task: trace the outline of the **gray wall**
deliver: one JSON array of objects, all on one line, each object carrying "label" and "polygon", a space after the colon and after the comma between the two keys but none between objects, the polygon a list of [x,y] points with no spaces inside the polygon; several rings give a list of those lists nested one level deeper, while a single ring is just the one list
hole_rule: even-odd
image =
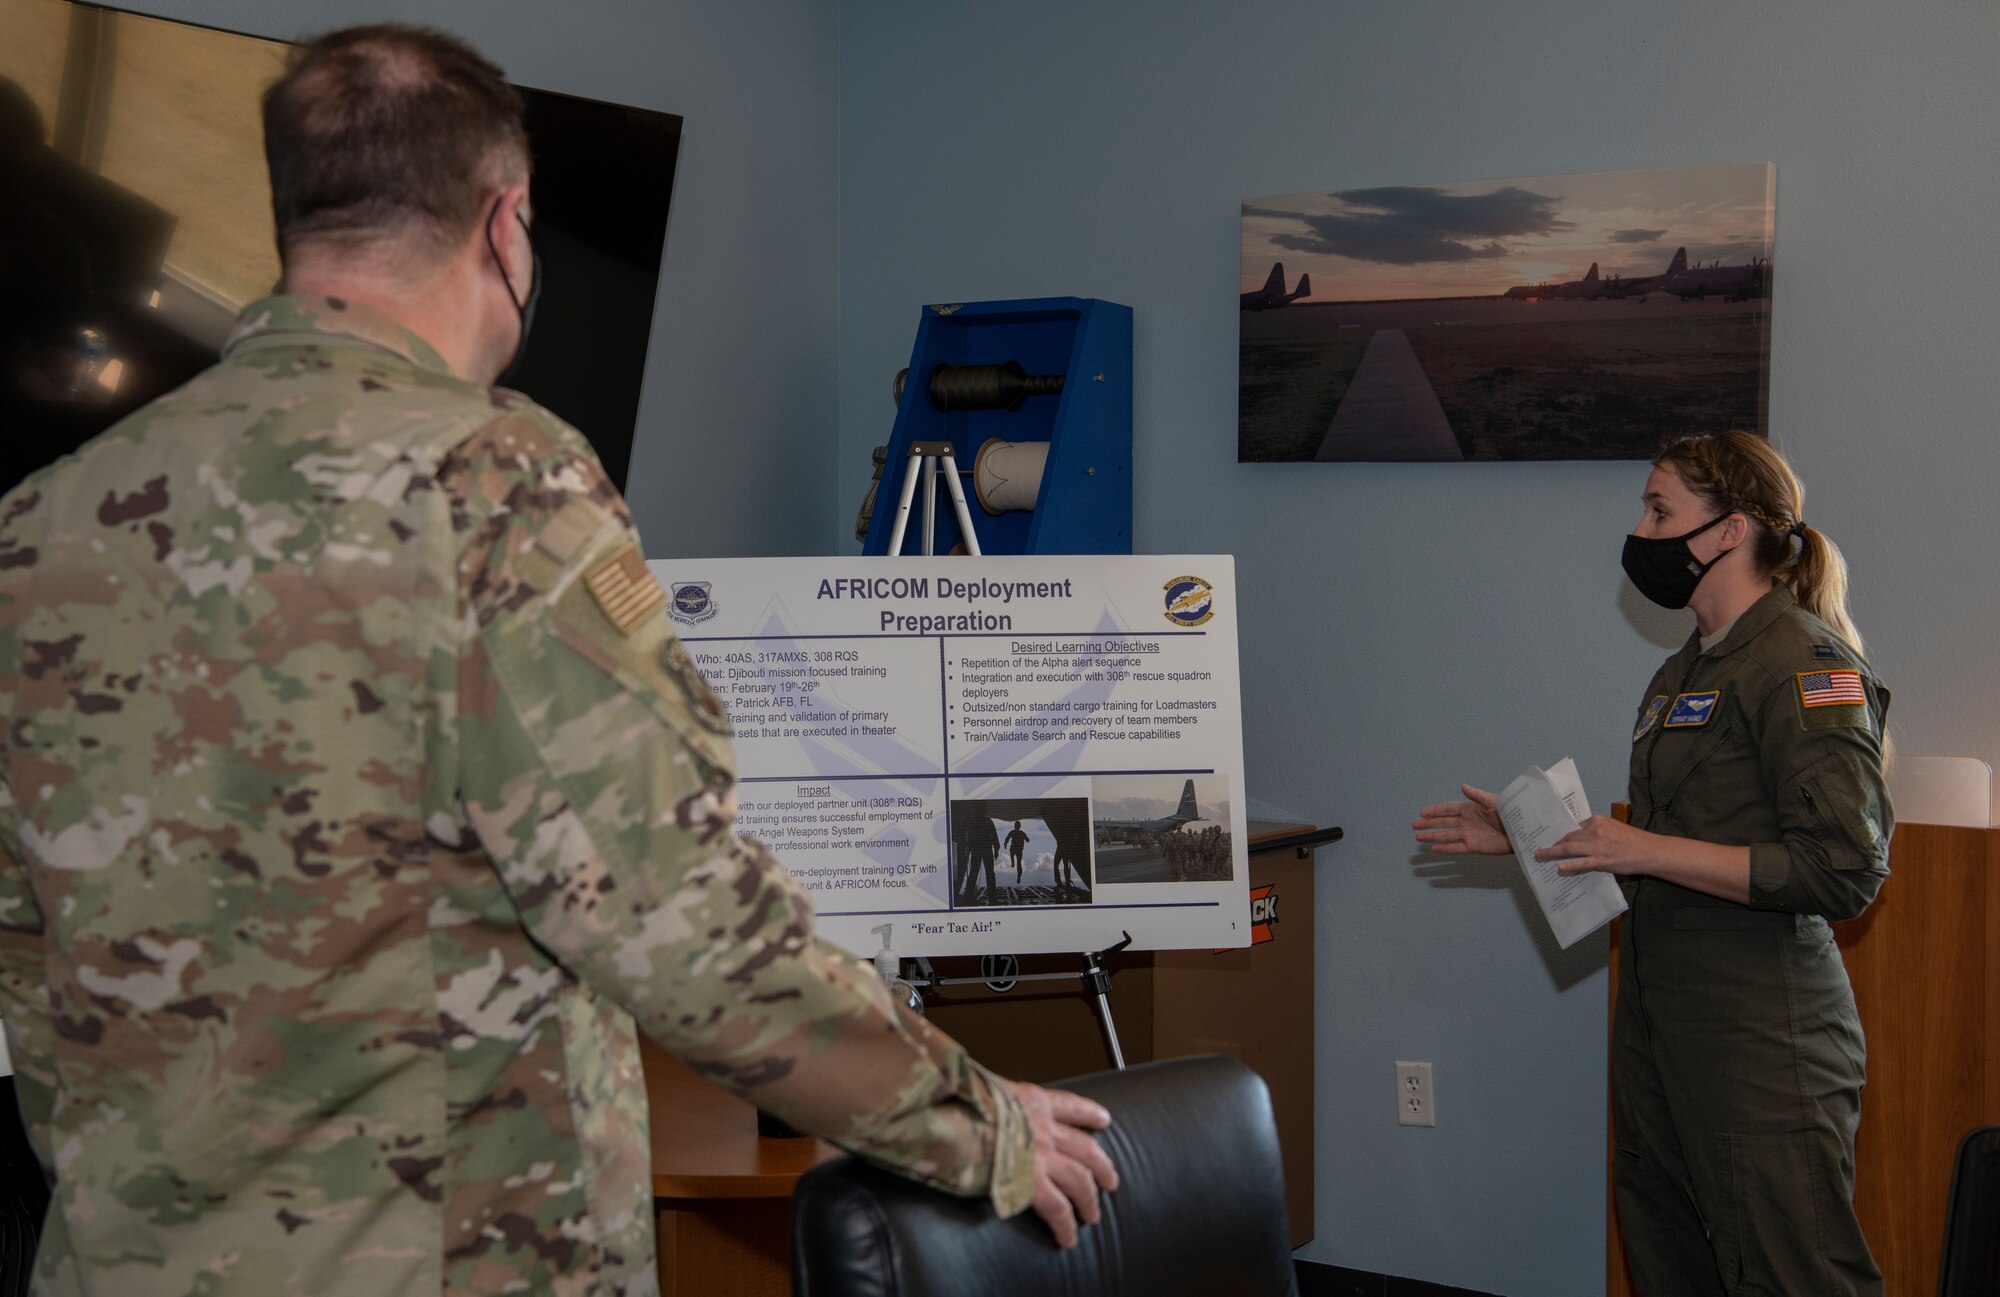
[{"label": "gray wall", "polygon": [[826,552],[838,504],[825,482],[833,471],[838,287],[838,11],[824,0],[599,0],[571,5],[509,0],[132,0],[134,10],[281,39],[354,23],[390,20],[435,24],[465,36],[522,84],[681,114],[684,131],[628,492],[649,553],[688,555],[756,555]]},{"label": "gray wall", "polygon": [[[1639,3],[1303,2],[862,0],[841,10],[841,514],[852,506],[890,421],[887,380],[908,357],[920,303],[1065,294],[1110,298],[1136,308],[1138,549],[1235,553],[1241,580],[1249,793],[1268,808],[1347,827],[1348,841],[1321,854],[1316,1259],[1527,1297],[1601,1293],[1606,980],[1601,943],[1558,956],[1506,864],[1424,862],[1411,851],[1409,813],[1464,778],[1495,787],[1527,765],[1573,754],[1598,806],[1622,796],[1627,737],[1639,689],[1688,624],[1637,602],[1616,566],[1644,474],[1638,464],[1237,465],[1234,447],[1238,200],[1312,189],[1771,159],[1779,165],[1773,428],[1810,487],[1807,515],[1853,558],[1858,618],[1896,695],[1893,725],[1905,751],[2000,756],[2000,612],[1994,593],[1995,385],[1996,9],[1990,3]],[[1400,1129],[1392,1121],[1392,1062],[1435,1063],[1438,1129]]]},{"label": "gray wall", "polygon": [[[871,447],[887,435],[889,376],[906,360],[921,302],[1065,294],[1102,296],[1136,307],[1138,547],[1235,553],[1243,586],[1246,743],[1253,808],[1345,825],[1350,839],[1321,855],[1318,1218],[1308,1257],[1527,1297],[1601,1292],[1604,993],[1601,945],[1557,955],[1504,864],[1423,861],[1409,849],[1408,813],[1464,778],[1497,785],[1528,763],[1575,755],[1600,806],[1622,793],[1625,729],[1645,677],[1686,626],[1635,602],[1615,566],[1642,476],[1636,465],[1238,466],[1233,458],[1238,200],[1305,189],[1753,160],[1779,163],[1779,298],[1772,389],[1775,431],[1811,486],[1808,516],[1849,548],[1858,616],[1897,695],[1893,724],[1904,750],[2000,758],[2000,609],[1991,595],[2000,444],[1992,434],[1995,272],[1997,9],[1985,1],[1608,2],[1057,0],[782,0],[453,5],[446,0],[141,0],[147,11],[274,36],[386,16],[452,25],[527,83],[683,113],[688,121],[631,492],[653,553],[752,554],[846,550]],[[1419,1132],[1392,1124],[1391,1062],[1434,1062],[1440,1126]]]}]

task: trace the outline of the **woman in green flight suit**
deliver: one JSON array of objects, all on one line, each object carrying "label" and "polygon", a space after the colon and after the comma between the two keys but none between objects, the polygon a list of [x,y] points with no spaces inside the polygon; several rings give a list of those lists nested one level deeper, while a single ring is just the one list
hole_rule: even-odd
[{"label": "woman in green flight suit", "polygon": [[[1625,545],[1624,568],[1642,594],[1665,607],[1693,609],[1696,631],[1647,686],[1634,722],[1627,823],[1596,815],[1541,855],[1568,873],[1599,869],[1620,876],[1631,907],[1623,922],[1612,1070],[1617,1139],[1614,1177],[1628,1264],[1641,1297],[1756,1294],[1881,1295],[1883,1283],[1852,1210],[1853,1156],[1864,1077],[1864,1044],[1853,998],[1828,922],[1859,915],[1885,879],[1892,812],[1882,773],[1888,691],[1874,678],[1846,609],[1846,565],[1832,542],[1802,520],[1802,488],[1781,455],[1757,436],[1737,432],[1682,441],[1660,454],[1643,490],[1644,515]],[[1463,800],[1424,808],[1415,824],[1418,840],[1437,852],[1506,854],[1510,848],[1490,794],[1466,785]]]}]

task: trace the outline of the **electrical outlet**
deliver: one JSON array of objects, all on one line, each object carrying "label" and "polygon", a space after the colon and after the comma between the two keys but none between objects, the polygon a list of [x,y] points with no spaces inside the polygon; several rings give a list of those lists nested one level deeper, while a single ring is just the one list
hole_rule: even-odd
[{"label": "electrical outlet", "polygon": [[1431,1062],[1395,1062],[1398,1124],[1410,1126],[1436,1127],[1436,1116]]}]

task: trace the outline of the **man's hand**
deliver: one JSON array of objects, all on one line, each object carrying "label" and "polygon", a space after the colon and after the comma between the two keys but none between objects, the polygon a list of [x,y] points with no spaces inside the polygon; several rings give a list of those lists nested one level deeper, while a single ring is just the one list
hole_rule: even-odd
[{"label": "man's hand", "polygon": [[1078,1241],[1078,1217],[1086,1224],[1100,1220],[1099,1190],[1110,1192],[1118,1187],[1118,1173],[1091,1133],[1110,1126],[1111,1115],[1099,1104],[1067,1091],[1047,1089],[1018,1080],[1007,1082],[1027,1112],[1035,1139],[1035,1190],[1031,1206],[1051,1230],[1060,1246],[1068,1249]]}]

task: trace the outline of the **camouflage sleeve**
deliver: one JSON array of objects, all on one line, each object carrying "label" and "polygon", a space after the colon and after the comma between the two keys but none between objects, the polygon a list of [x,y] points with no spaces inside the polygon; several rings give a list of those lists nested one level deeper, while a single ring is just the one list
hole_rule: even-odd
[{"label": "camouflage sleeve", "polygon": [[[43,914],[29,881],[18,833],[18,813],[8,763],[0,766],[0,1020],[4,1020],[7,1044],[14,1071],[16,1096],[28,1136],[44,1168],[55,1166],[48,1134],[56,1083],[53,1023],[45,966]],[[31,600],[19,580],[0,585],[0,710],[12,718],[19,663],[19,625],[29,612]],[[25,567],[33,560],[32,550],[13,533],[21,508],[10,506],[0,524],[0,573]]]},{"label": "camouflage sleeve", "polygon": [[1033,1193],[1032,1129],[1012,1092],[944,1034],[894,1007],[880,982],[851,957],[814,939],[811,902],[761,845],[733,834],[734,767],[724,714],[668,626],[662,591],[646,570],[623,502],[578,434],[524,411],[504,416],[459,448],[441,473],[460,535],[460,792],[470,821],[532,934],[569,969],[633,1014],[641,1030],[709,1076],[801,1127],[948,1193],[989,1196],[1002,1216],[1022,1210]]},{"label": "camouflage sleeve", "polygon": [[55,1094],[53,1023],[43,964],[43,930],[41,910],[30,888],[14,834],[14,801],[10,790],[0,784],[0,878],[0,1020],[4,1020],[7,1047],[14,1073],[16,1097],[28,1138],[44,1168],[55,1166],[48,1132]]},{"label": "camouflage sleeve", "polygon": [[1893,814],[1883,771],[1882,736],[1889,694],[1864,671],[1835,663],[1836,673],[1856,677],[1866,702],[1820,704],[1801,689],[1799,677],[1825,674],[1811,662],[1801,662],[1799,674],[1784,676],[1759,709],[1764,789],[1776,802],[1781,840],[1751,844],[1749,903],[1754,907],[1822,915],[1835,922],[1858,916],[1874,898],[1886,878]]}]

